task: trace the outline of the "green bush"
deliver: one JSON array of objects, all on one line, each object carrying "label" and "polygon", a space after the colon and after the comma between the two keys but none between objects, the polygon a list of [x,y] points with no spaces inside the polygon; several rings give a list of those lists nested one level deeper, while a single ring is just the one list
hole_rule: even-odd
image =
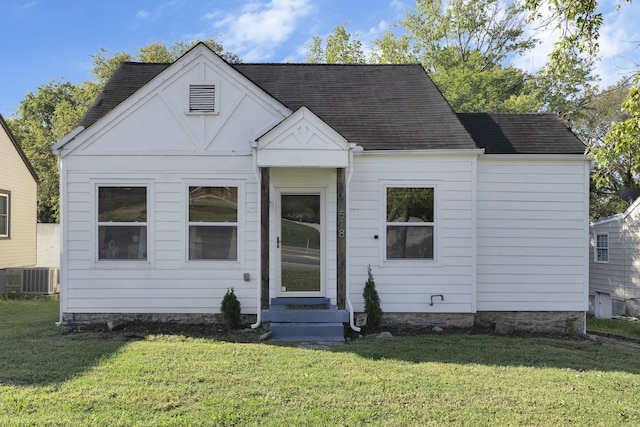
[{"label": "green bush", "polygon": [[375,329],[379,328],[381,324],[383,313],[380,304],[380,299],[376,289],[375,282],[371,272],[371,268],[369,264],[368,269],[368,277],[363,291],[363,295],[365,307],[365,312],[367,315],[367,325]]},{"label": "green bush", "polygon": [[221,306],[221,310],[224,319],[226,323],[230,328],[234,329],[239,327],[241,318],[241,307],[240,303],[235,294],[233,288],[228,289],[222,301]]}]

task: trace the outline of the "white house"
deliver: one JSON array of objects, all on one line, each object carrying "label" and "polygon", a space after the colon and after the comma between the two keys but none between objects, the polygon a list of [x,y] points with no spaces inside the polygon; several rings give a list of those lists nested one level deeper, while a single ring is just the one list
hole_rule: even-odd
[{"label": "white house", "polygon": [[590,312],[597,317],[607,318],[616,315],[638,315],[640,311],[640,198],[637,198],[625,212],[593,222],[590,227],[591,236],[590,267]]},{"label": "white house", "polygon": [[109,319],[214,322],[225,292],[232,287],[254,327],[269,322],[275,338],[342,336],[343,322],[355,330],[354,314],[363,311],[362,290],[371,266],[387,323],[467,327],[479,324],[507,330],[583,331],[588,301],[588,226],[589,163],[582,144],[554,115],[489,114],[455,114],[420,65],[228,64],[201,43],[172,64],[122,63],[76,130],[54,145],[60,164],[63,255],[62,259],[61,322],[102,322]]}]

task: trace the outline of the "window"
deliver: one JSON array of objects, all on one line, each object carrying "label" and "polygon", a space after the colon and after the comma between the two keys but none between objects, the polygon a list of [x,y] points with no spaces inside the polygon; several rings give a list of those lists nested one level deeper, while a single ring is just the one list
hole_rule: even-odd
[{"label": "window", "polygon": [[238,187],[216,187],[190,186],[189,191],[189,212],[188,225],[189,241],[188,252],[189,260],[237,260],[238,199]]},{"label": "window", "polygon": [[595,248],[595,258],[596,262],[601,262],[605,263],[608,262],[608,252],[609,248],[608,239],[608,234],[596,234],[595,239],[596,243]]},{"label": "window", "polygon": [[189,86],[189,112],[196,113],[210,113],[217,112],[216,95],[216,85],[212,84],[194,84]]},{"label": "window", "polygon": [[434,213],[435,209],[434,202],[434,188],[394,187],[386,187],[386,259],[434,259]]},{"label": "window", "polygon": [[98,260],[147,260],[147,187],[109,187],[98,187]]},{"label": "window", "polygon": [[9,192],[2,191],[0,194],[0,238],[9,238],[9,219],[10,207],[9,200]]}]

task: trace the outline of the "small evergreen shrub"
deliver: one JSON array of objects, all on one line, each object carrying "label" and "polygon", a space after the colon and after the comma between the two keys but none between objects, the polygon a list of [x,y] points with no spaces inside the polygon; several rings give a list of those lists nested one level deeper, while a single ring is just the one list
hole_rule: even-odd
[{"label": "small evergreen shrub", "polygon": [[380,328],[383,312],[380,305],[380,299],[376,289],[375,282],[371,272],[371,268],[369,264],[368,269],[368,277],[364,287],[363,294],[365,308],[365,312],[367,315],[367,325],[374,329]]},{"label": "small evergreen shrub", "polygon": [[241,318],[241,307],[240,303],[235,294],[233,288],[228,289],[222,301],[221,306],[221,310],[224,319],[226,323],[230,328],[234,329],[239,327]]}]

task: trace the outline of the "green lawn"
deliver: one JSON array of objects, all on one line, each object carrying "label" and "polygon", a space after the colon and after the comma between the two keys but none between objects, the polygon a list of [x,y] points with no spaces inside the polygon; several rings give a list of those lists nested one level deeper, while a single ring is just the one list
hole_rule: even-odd
[{"label": "green lawn", "polygon": [[634,320],[620,319],[606,319],[591,317],[587,317],[587,329],[590,331],[612,334],[631,338],[640,339],[640,322]]},{"label": "green lawn", "polygon": [[458,333],[381,339],[370,336],[323,350],[302,349],[296,346],[257,342],[257,333],[237,336],[246,343],[234,342],[233,336],[222,337],[169,334],[133,334],[128,330],[111,333],[78,332],[62,336],[54,324],[57,319],[58,304],[52,301],[0,300],[0,426],[40,426],[93,425],[97,426],[198,425],[322,426],[345,425],[437,426],[446,425],[528,425],[545,426],[640,425],[640,351],[578,339],[496,337]]}]

